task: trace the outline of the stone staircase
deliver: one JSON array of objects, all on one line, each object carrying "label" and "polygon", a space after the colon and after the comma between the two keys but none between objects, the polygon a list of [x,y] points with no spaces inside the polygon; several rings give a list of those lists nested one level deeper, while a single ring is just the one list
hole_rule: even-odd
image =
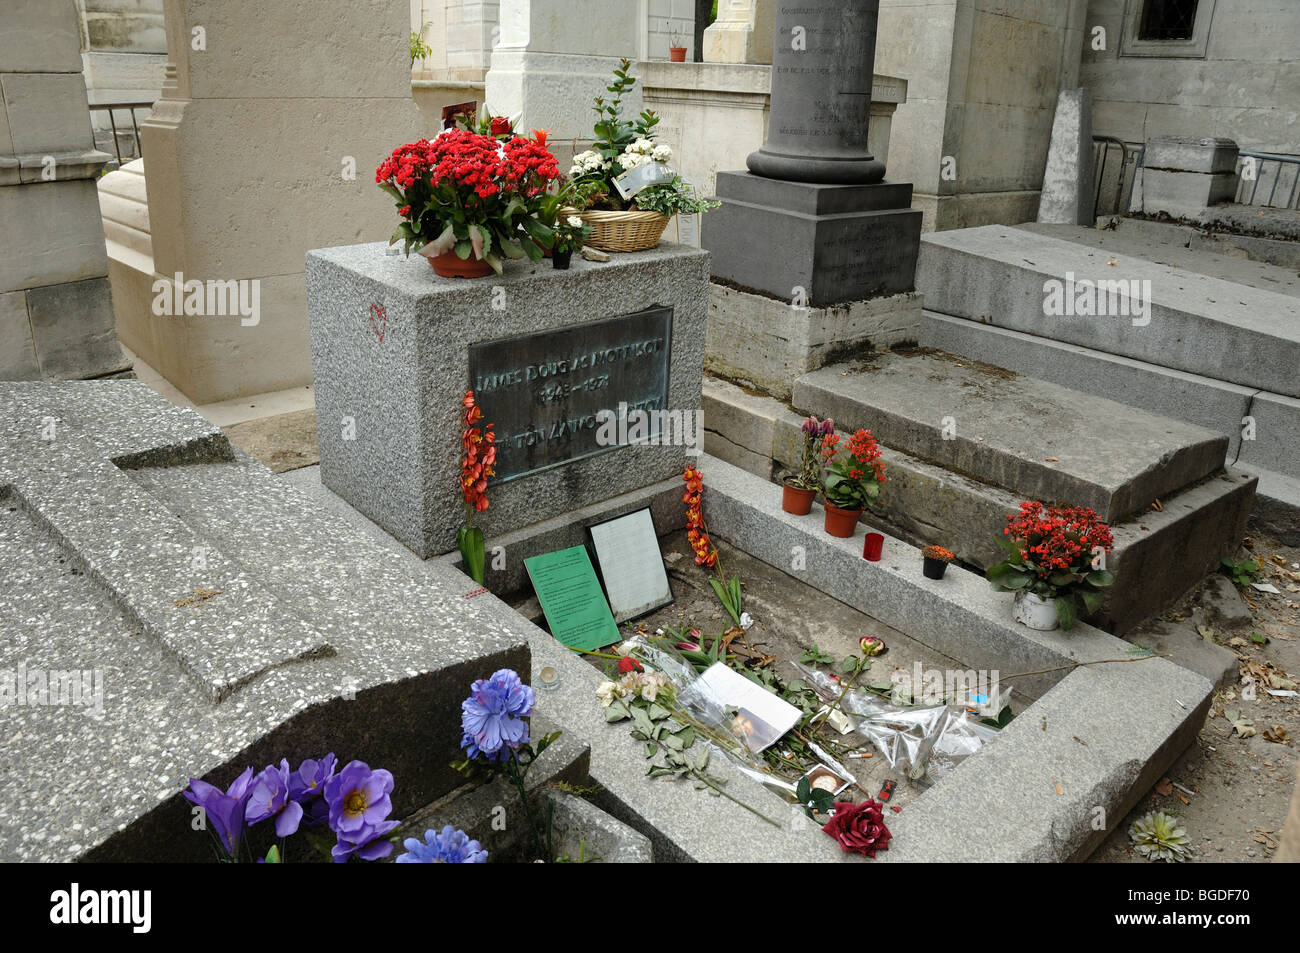
[{"label": "stone staircase", "polygon": [[[1227,438],[1226,461],[1260,480],[1256,518],[1286,542],[1300,541],[1300,455],[1295,450],[1300,433],[1300,278],[1293,269],[1249,258],[1246,248],[1221,246],[1229,255],[1207,249],[1195,229],[1122,219],[1114,231],[1045,225],[991,226],[940,233],[923,238],[916,285],[926,298],[919,343],[1208,429]],[[1135,316],[1065,316],[1044,313],[1048,287],[1072,274],[1076,281],[1149,281],[1149,311]]]}]

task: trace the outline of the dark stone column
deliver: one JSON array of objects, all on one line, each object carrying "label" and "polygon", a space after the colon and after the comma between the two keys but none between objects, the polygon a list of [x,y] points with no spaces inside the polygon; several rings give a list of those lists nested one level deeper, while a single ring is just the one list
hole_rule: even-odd
[{"label": "dark stone column", "polygon": [[723,206],[703,218],[702,245],[712,253],[712,276],[747,291],[787,301],[797,299],[817,308],[913,290],[922,215],[910,208],[912,185],[882,181],[886,166],[868,153],[867,142],[879,0],[777,0],[770,114],[766,144],[747,158],[748,172],[718,172],[716,194]]},{"label": "dark stone column", "polygon": [[796,0],[778,0],[774,26],[774,45],[768,137],[763,147],[746,159],[750,172],[770,178],[816,183],[859,184],[878,182],[884,178],[885,166],[870,154],[867,147],[879,0],[824,0],[800,3]]}]

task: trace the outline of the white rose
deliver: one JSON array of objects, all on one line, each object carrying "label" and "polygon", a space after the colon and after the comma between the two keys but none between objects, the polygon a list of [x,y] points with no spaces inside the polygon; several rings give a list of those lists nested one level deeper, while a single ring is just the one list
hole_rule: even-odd
[{"label": "white rose", "polygon": [[580,217],[574,216],[570,216],[567,220],[568,225],[574,228],[579,228],[583,227],[583,221]]},{"label": "white rose", "polygon": [[615,682],[606,680],[601,683],[597,688],[595,693],[600,700],[603,707],[609,707],[619,696],[618,686]]},{"label": "white rose", "polygon": [[668,162],[672,157],[672,150],[667,145],[660,145],[655,147],[652,154],[656,162]]}]

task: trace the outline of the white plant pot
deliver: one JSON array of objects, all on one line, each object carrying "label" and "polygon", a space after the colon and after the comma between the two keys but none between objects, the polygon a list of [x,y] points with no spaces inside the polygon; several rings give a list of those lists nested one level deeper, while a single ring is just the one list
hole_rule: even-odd
[{"label": "white plant pot", "polygon": [[1059,621],[1057,609],[1053,601],[1044,599],[1026,590],[1020,590],[1015,595],[1013,605],[1013,616],[1016,621],[1032,629],[1043,631],[1053,630],[1058,627]]}]

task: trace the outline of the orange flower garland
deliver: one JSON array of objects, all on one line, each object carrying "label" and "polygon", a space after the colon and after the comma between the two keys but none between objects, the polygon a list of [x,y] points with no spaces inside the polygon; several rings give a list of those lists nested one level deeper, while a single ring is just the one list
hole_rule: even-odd
[{"label": "orange flower garland", "polygon": [[694,552],[696,565],[714,567],[718,557],[717,550],[713,547],[703,521],[701,509],[701,499],[703,487],[703,476],[701,472],[692,467],[687,467],[683,476],[687,489],[682,499],[687,506],[687,537]]},{"label": "orange flower garland", "polygon": [[475,512],[482,512],[489,507],[486,490],[488,479],[495,474],[494,465],[497,453],[493,424],[479,425],[482,415],[481,409],[476,405],[473,390],[468,390],[462,402],[465,409],[463,431],[464,456],[461,481],[464,503]]}]

